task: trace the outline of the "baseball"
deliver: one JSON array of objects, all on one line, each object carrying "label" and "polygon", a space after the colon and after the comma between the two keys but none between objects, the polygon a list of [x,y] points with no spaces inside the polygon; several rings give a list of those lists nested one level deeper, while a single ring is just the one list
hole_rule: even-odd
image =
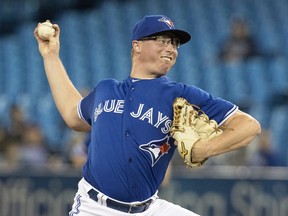
[{"label": "baseball", "polygon": [[55,29],[53,28],[51,23],[49,22],[43,22],[45,23],[41,23],[38,27],[38,35],[41,39],[45,40],[49,40],[49,38],[55,35]]}]

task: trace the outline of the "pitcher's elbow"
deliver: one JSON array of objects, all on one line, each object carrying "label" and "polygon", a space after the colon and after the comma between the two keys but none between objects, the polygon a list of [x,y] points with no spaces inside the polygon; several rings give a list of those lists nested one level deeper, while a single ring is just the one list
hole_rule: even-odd
[{"label": "pitcher's elbow", "polygon": [[77,120],[79,121],[74,121],[66,122],[67,125],[70,129],[81,132],[85,132],[90,131],[91,127],[88,123],[83,122],[82,120]]},{"label": "pitcher's elbow", "polygon": [[253,125],[252,125],[255,132],[255,135],[259,135],[261,132],[261,124],[255,119],[253,119]]}]

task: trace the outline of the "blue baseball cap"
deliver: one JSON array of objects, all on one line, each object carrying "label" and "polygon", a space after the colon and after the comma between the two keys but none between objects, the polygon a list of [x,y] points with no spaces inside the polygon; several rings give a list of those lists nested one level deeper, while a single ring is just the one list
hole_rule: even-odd
[{"label": "blue baseball cap", "polygon": [[133,30],[132,35],[132,41],[135,40],[139,40],[144,37],[160,34],[168,32],[172,33],[176,37],[180,39],[180,44],[182,44],[186,43],[191,39],[191,35],[188,32],[181,30],[175,28],[174,23],[171,19],[166,16],[162,15],[148,15],[150,16],[145,16],[144,18],[137,22]]}]

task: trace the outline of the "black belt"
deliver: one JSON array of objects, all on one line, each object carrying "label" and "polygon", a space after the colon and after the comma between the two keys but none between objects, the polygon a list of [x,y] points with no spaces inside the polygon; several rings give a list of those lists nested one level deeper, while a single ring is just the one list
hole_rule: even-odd
[{"label": "black belt", "polygon": [[[138,204],[126,204],[118,202],[109,198],[108,197],[106,201],[107,207],[120,211],[127,213],[139,213],[143,212],[149,208],[150,204],[154,201],[153,199],[149,199],[148,201]],[[98,197],[96,196],[100,193],[92,188],[88,193],[89,197],[95,201],[98,202]]]}]

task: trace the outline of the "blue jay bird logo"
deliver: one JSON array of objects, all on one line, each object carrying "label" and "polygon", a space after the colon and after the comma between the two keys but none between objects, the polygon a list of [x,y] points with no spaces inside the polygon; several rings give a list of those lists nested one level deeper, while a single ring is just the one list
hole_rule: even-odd
[{"label": "blue jay bird logo", "polygon": [[172,20],[166,17],[161,17],[163,18],[158,19],[158,21],[163,22],[168,25],[170,29],[175,26],[174,25],[174,24]]},{"label": "blue jay bird logo", "polygon": [[169,137],[167,135],[166,137],[160,140],[154,140],[150,142],[147,144],[143,144],[139,146],[140,149],[145,151],[149,153],[151,157],[152,161],[152,167],[156,164],[163,155],[167,154],[171,147],[168,141],[169,141]]}]

